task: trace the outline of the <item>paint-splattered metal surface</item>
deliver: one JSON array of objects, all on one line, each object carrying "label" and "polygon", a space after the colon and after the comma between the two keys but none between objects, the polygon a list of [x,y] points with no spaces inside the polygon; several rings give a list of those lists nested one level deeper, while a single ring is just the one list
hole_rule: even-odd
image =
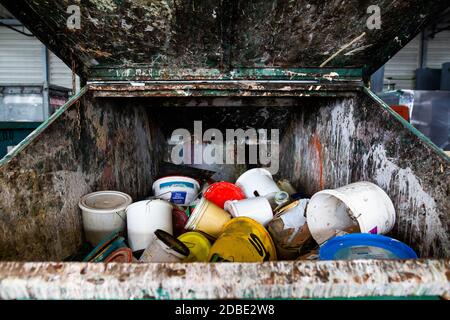
[{"label": "paint-splattered metal surface", "polygon": [[77,251],[83,242],[82,222],[78,202],[80,197],[87,193],[99,190],[118,190],[126,192],[136,199],[146,196],[151,190],[152,177],[159,163],[156,159],[161,144],[153,142],[158,138],[143,109],[120,109],[104,101],[101,107],[94,108],[88,94],[68,104],[27,138],[0,162],[0,260],[44,261],[53,260],[59,261]]},{"label": "paint-splattered metal surface", "polygon": [[262,298],[321,298],[344,297],[395,296],[442,296],[450,292],[450,281],[449,276],[450,260],[424,260],[392,261],[358,260],[360,261],[285,262],[263,263],[243,263],[147,264],[118,264],[54,263],[0,263],[0,299],[220,299],[245,298],[249,299]]},{"label": "paint-splattered metal surface", "polygon": [[364,180],[373,182],[385,190],[393,202],[396,212],[396,226],[390,235],[411,245],[421,257],[450,257],[450,204],[448,196],[450,192],[450,158],[388,107],[383,105],[367,91],[352,98],[343,98],[333,99],[310,108],[303,108],[303,112],[295,113],[281,144],[280,177],[286,177],[308,195],[329,188],[336,188],[354,182]]},{"label": "paint-splattered metal surface", "polygon": [[[238,98],[247,97],[259,97],[264,96],[276,98],[289,97],[326,96],[348,96],[353,94],[350,90],[360,90],[362,82],[357,80],[351,81],[342,81],[331,79],[324,79],[322,76],[321,79],[306,81],[233,81],[229,80],[221,81],[195,81],[181,82],[171,81],[128,83],[130,82],[114,83],[107,82],[101,83],[93,83],[89,85],[95,97],[191,97],[200,98],[205,97],[208,99],[212,97],[234,97]],[[259,105],[263,105],[264,99],[259,99]]]},{"label": "paint-splattered metal surface", "polygon": [[[352,181],[369,180],[381,186],[392,199],[397,213],[397,223],[391,235],[411,245],[422,258],[432,258],[441,260],[321,262],[307,261],[254,264],[120,264],[116,265],[64,263],[0,263],[0,298],[215,298],[342,297],[378,295],[443,295],[449,291],[449,215],[450,159],[363,88],[338,97],[316,96],[271,96],[271,91],[262,90],[249,97],[181,97],[172,89],[157,97],[147,97],[140,92],[133,98],[122,98],[119,90],[107,89],[114,94],[109,97],[94,97],[100,90],[94,84],[69,103],[0,162],[0,261],[60,261],[77,251],[83,241],[81,215],[77,202],[82,195],[95,190],[114,189],[129,193],[135,200],[148,196],[164,155],[171,130],[180,127],[190,128],[195,120],[204,120],[204,128],[280,128],[281,156],[279,177],[287,178],[300,190],[310,194],[323,188],[342,186]],[[128,94],[134,93],[128,86]]]},{"label": "paint-splattered metal surface", "polygon": [[[77,69],[84,78],[89,78],[93,67],[102,69],[108,74],[117,67],[131,73],[142,68],[165,69],[176,74],[183,74],[182,70],[187,68],[187,77],[196,69],[215,70],[217,77],[226,76],[231,69],[258,68],[338,67],[364,68],[369,72],[375,70],[392,56],[449,4],[447,0],[378,0],[370,1],[348,0],[303,0],[299,1],[277,0],[153,0],[1,0],[2,4],[9,10],[71,67]],[[79,5],[81,13],[80,29],[68,29],[67,22],[73,13],[67,11],[68,5]],[[370,29],[372,11],[367,9],[373,4],[380,8],[380,28]]]}]

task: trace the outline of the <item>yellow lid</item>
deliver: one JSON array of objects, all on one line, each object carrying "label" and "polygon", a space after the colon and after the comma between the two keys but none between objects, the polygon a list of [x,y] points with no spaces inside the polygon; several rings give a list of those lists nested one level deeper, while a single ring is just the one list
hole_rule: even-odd
[{"label": "yellow lid", "polygon": [[208,239],[203,235],[201,233],[192,231],[193,232],[187,232],[179,236],[178,239],[182,242],[188,247],[190,251],[190,255],[184,260],[187,262],[207,262],[208,257],[211,245]]}]

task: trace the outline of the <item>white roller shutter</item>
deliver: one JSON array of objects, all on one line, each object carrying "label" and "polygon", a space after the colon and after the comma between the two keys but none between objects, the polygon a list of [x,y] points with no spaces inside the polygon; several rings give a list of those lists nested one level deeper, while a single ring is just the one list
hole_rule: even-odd
[{"label": "white roller shutter", "polygon": [[385,73],[384,77],[385,88],[388,83],[395,84],[395,89],[415,89],[415,70],[419,67],[420,47],[420,34],[398,52],[393,58],[386,63],[385,68]]},{"label": "white roller shutter", "polygon": [[[0,26],[0,85],[11,84],[42,84],[44,79],[43,74],[43,63],[42,54],[43,46],[37,38],[33,37],[28,37],[6,27]],[[23,27],[14,27],[27,33],[31,33]]]},{"label": "white roller shutter", "polygon": [[49,74],[50,72],[49,80],[50,84],[72,89],[72,73],[70,68],[64,64],[64,62],[58,58],[54,53],[49,52]]},{"label": "white roller shutter", "polygon": [[436,34],[434,38],[429,40],[428,43],[427,67],[441,69],[443,63],[450,62],[450,30],[448,31],[443,31],[437,34]]}]

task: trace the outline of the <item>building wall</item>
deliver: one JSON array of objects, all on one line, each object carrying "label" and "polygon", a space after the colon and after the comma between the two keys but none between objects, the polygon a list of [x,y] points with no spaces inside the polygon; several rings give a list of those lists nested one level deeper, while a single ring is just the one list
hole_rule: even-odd
[{"label": "building wall", "polygon": [[[420,68],[421,64],[420,58],[421,42],[421,36],[419,35],[413,40],[386,63],[384,73],[384,85],[386,90],[388,86],[392,89],[415,89],[416,78],[415,73],[416,69]],[[450,30],[446,30],[435,35],[435,37],[427,40],[426,48],[425,67],[441,69],[444,62],[450,62]]]},{"label": "building wall", "polygon": [[[28,37],[6,27],[0,25],[0,85],[18,84],[22,85],[41,84],[45,81],[45,59],[44,54],[46,49],[48,52],[49,84],[72,89],[72,74],[71,69],[67,66],[55,55],[49,51],[45,47],[36,37]],[[23,27],[13,26],[23,32],[28,33],[30,32]]]},{"label": "building wall", "polygon": [[[42,51],[44,47],[38,39],[34,37],[28,37],[6,27],[0,27],[0,85],[11,84],[42,84],[44,81],[44,62],[42,58]],[[22,27],[14,27],[20,30],[29,33],[29,31]]]}]

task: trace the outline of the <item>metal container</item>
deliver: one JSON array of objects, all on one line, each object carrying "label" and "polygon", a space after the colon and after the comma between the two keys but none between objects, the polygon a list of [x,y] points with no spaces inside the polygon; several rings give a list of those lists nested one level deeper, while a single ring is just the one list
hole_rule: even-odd
[{"label": "metal container", "polygon": [[[239,10],[233,10],[233,1],[196,1],[195,8],[190,1],[169,2],[161,0],[146,2],[134,0],[115,2],[103,0],[84,2],[81,8],[81,29],[68,29],[66,1],[41,2],[20,0],[1,0],[3,4],[68,65],[74,66],[87,85],[5,158],[0,163],[0,291],[0,299],[55,298],[103,298],[107,299],[150,298],[307,298],[442,295],[450,291],[448,277],[450,264],[449,201],[450,160],[445,154],[364,87],[364,81],[413,37],[427,23],[448,6],[446,0],[374,0],[369,4],[389,8],[389,14],[382,15],[382,29],[368,28],[366,8],[357,0],[343,2],[291,1],[241,1]],[[163,158],[174,129],[193,130],[195,120],[202,120],[202,130],[215,128],[225,133],[226,129],[279,129],[279,167],[274,179],[288,179],[296,189],[310,195],[320,190],[337,188],[358,181],[370,181],[381,187],[391,198],[397,213],[395,226],[389,235],[411,246],[422,259],[408,260],[313,261],[308,260],[253,263],[217,263],[121,264],[120,268],[98,264],[61,262],[64,258],[77,252],[83,242],[82,220],[77,204],[82,195],[98,190],[119,190],[141,200],[151,194],[151,187],[164,167]],[[257,165],[247,161],[221,166],[234,178]],[[261,140],[273,140],[271,134]]]}]

